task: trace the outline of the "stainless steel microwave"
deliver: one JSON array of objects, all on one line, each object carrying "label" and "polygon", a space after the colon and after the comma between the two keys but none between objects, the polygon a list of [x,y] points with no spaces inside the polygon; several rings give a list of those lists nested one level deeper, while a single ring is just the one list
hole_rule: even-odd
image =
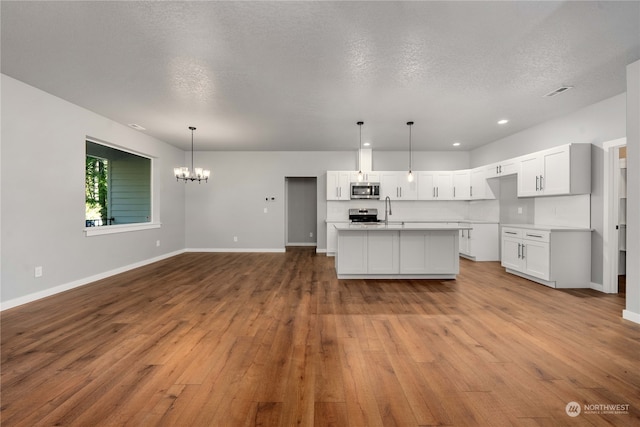
[{"label": "stainless steel microwave", "polygon": [[352,182],[350,185],[350,199],[380,199],[380,183],[374,182]]}]

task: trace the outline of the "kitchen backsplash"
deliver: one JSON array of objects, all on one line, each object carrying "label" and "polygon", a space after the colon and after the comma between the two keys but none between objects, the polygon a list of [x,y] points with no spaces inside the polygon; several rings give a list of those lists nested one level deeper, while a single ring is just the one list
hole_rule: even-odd
[{"label": "kitchen backsplash", "polygon": [[590,209],[590,194],[583,195],[544,197],[535,198],[535,206],[534,223],[548,225],[578,227],[583,227],[587,228],[591,227]]},{"label": "kitchen backsplash", "polygon": [[[455,221],[469,219],[469,202],[465,201],[391,201],[392,214],[389,218],[394,221],[419,221],[442,220],[450,220]],[[348,220],[348,210],[352,208],[378,208],[378,219],[384,219],[385,205],[383,200],[354,200],[350,201],[327,201],[327,221],[344,221]]]}]

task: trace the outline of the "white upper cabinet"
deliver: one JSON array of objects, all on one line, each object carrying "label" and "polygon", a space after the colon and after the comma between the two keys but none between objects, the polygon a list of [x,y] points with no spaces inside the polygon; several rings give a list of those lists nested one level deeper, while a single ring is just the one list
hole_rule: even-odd
[{"label": "white upper cabinet", "polygon": [[327,200],[350,200],[350,174],[353,172],[343,171],[327,171]]},{"label": "white upper cabinet", "polygon": [[471,200],[470,191],[471,186],[470,177],[470,170],[461,170],[459,171],[452,172],[453,189],[452,196],[453,200]]},{"label": "white upper cabinet", "polygon": [[486,167],[478,167],[470,171],[470,197],[472,200],[491,199],[495,199],[495,196],[487,180],[487,174]]},{"label": "white upper cabinet", "polygon": [[445,171],[441,171],[437,172],[418,172],[418,200],[453,200],[453,176],[451,172]]},{"label": "white upper cabinet", "polygon": [[414,180],[410,183],[407,178],[409,172],[400,172],[395,171],[391,172],[380,172],[380,184],[381,200],[388,196],[392,200],[417,200],[418,196],[418,182],[419,178],[414,173]]},{"label": "white upper cabinet", "polygon": [[496,163],[491,165],[485,166],[486,174],[486,178],[490,178],[510,175],[518,173],[518,169],[519,163],[517,158],[513,158]]},{"label": "white upper cabinet", "polygon": [[520,157],[518,177],[518,197],[581,194],[590,193],[591,170],[590,151],[590,144],[570,144],[561,146]]},{"label": "white upper cabinet", "polygon": [[[378,172],[363,172],[363,177],[362,182],[380,182],[380,173]],[[350,172],[349,177],[350,175],[350,182],[358,182],[358,173],[359,172],[355,171],[354,172]]]},{"label": "white upper cabinet", "polygon": [[[496,199],[487,179],[517,174],[517,197],[527,197],[559,195],[587,194],[591,192],[591,144],[568,144],[469,170],[449,171],[414,171],[415,180],[409,183],[406,171],[366,172],[363,181],[368,182],[380,182],[381,198],[389,197],[393,200],[469,200]],[[357,182],[357,171],[327,171],[327,200],[350,200],[350,182]]]}]

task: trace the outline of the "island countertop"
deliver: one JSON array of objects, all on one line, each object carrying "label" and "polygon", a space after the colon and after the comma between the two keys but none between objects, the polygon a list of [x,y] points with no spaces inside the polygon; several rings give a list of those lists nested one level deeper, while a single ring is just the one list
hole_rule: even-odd
[{"label": "island countertop", "polygon": [[343,223],[335,224],[334,227],[339,231],[419,231],[442,230],[468,230],[474,228],[469,225],[461,225],[458,223],[434,223],[426,222],[422,223],[400,222],[390,222],[386,225],[384,222],[376,223]]}]

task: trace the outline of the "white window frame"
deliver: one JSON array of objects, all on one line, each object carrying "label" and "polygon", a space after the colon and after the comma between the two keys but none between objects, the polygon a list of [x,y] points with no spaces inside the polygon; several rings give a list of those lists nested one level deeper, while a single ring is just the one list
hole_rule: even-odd
[{"label": "white window frame", "polygon": [[[159,196],[156,192],[156,182],[158,178],[156,175],[156,158],[148,154],[115,144],[103,141],[89,136],[85,136],[85,145],[87,141],[92,143],[101,145],[131,154],[149,159],[151,171],[150,188],[151,216],[149,222],[126,224],[107,225],[98,227],[84,227],[85,236],[88,237],[110,234],[130,232],[160,228],[161,226],[159,211]],[[83,195],[86,190],[83,186]]]}]

